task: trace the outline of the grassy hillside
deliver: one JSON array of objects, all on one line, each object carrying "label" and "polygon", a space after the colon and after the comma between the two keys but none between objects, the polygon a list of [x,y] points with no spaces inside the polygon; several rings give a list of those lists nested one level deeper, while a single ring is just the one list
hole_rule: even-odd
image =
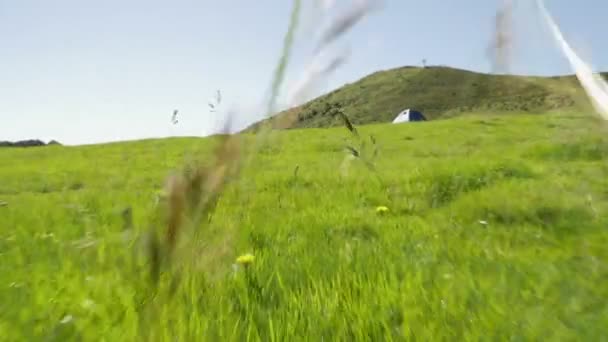
[{"label": "grassy hillside", "polygon": [[580,108],[585,106],[586,101],[575,76],[549,77],[536,77],[505,75],[492,75],[445,67],[402,67],[394,69],[377,72],[313,100],[301,106],[279,114],[279,118],[290,116],[296,118],[294,127],[327,127],[341,124],[334,116],[337,109],[341,109],[357,124],[389,122],[401,111],[407,108],[415,108],[424,112],[426,118],[433,119],[449,117],[463,113],[491,111],[495,112],[530,113],[572,108]]},{"label": "grassy hillside", "polygon": [[[243,340],[413,340],[574,340],[597,341],[608,338],[608,165],[608,139],[603,126],[590,116],[573,113],[556,113],[544,115],[476,116],[416,124],[358,126],[361,138],[376,137],[378,154],[369,168],[356,159],[345,165],[344,146],[352,135],[344,128],[279,131],[242,175],[220,198],[214,215],[205,218],[205,225],[187,235],[174,272],[164,272],[155,286],[146,273],[154,256],[142,233],[160,221],[154,219],[159,191],[166,176],[192,157],[207,159],[217,139],[166,139],[77,147],[50,147],[0,150],[0,335],[5,341],[81,340],[133,341],[138,340],[222,341]],[[237,256],[251,252],[254,262],[237,266]],[[425,71],[403,71],[403,84]],[[329,96],[346,98],[346,89]],[[383,215],[376,210],[380,205],[389,208]],[[383,73],[366,80],[381,80]]]}]

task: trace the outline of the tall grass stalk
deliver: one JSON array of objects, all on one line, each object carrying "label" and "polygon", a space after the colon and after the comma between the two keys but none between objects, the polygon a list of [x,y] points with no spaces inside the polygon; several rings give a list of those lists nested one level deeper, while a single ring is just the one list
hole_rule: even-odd
[{"label": "tall grass stalk", "polygon": [[[158,296],[150,302],[144,315],[142,331],[147,331],[147,339],[156,335],[146,328],[162,315],[164,303],[168,303],[179,286],[181,275],[195,271],[193,259],[197,254],[197,244],[209,222],[203,219],[212,216],[216,205],[227,185],[237,177],[241,168],[251,163],[260,145],[264,143],[266,136],[271,129],[272,120],[268,120],[257,133],[256,142],[253,149],[245,152],[242,148],[239,134],[230,134],[230,114],[213,155],[212,161],[207,163],[195,161],[187,165],[180,171],[167,179],[165,191],[166,195],[160,215],[155,216],[151,228],[146,235],[149,272],[152,287],[146,286],[143,290],[149,289]],[[298,25],[302,4],[301,0],[294,0],[293,6],[287,31],[278,64],[275,70],[270,90],[270,97],[267,109],[267,117],[270,118],[275,110],[278,96],[283,83]],[[349,29],[363,16],[367,7],[357,8],[343,16],[323,34],[320,47],[327,45]],[[169,277],[167,284],[162,283],[162,273]],[[335,68],[339,65],[334,61],[328,71]],[[215,253],[213,246],[205,245],[213,250],[202,253]],[[248,158],[242,161],[246,153]],[[157,291],[165,289],[163,293]]]}]

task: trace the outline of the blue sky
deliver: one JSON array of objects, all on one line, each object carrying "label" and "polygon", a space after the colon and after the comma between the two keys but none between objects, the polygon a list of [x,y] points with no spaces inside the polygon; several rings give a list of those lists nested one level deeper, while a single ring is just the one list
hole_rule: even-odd
[{"label": "blue sky", "polygon": [[[258,120],[263,113],[260,108],[267,94],[286,30],[292,2],[285,0],[238,1],[234,0],[112,0],[96,1],[74,0],[0,0],[0,141],[31,138],[56,139],[67,144],[78,144],[174,135],[204,135],[212,133],[228,108],[235,111],[239,127]],[[350,46],[350,59],[314,94],[320,94],[375,71],[405,65],[419,65],[424,57],[431,64],[440,64],[485,72],[491,71],[485,52],[492,34],[494,16],[501,0],[385,0],[382,7],[368,16],[339,42],[340,46]],[[578,3],[571,0],[547,0],[546,4],[571,44],[597,69],[608,70],[608,51],[604,48],[607,25],[603,15],[608,12],[608,0],[590,0]],[[514,73],[544,75],[571,73],[566,60],[560,55],[545,28],[538,21],[533,2],[519,0],[514,14],[516,19]],[[310,45],[315,23],[305,21],[296,38],[297,44],[288,71],[287,86],[295,81],[311,56]],[[207,104],[217,89],[222,90],[222,112],[209,113]],[[179,109],[179,123],[173,126],[170,120],[173,109]],[[310,17],[312,0],[305,0],[305,13]],[[336,0],[339,6],[353,0]]]}]

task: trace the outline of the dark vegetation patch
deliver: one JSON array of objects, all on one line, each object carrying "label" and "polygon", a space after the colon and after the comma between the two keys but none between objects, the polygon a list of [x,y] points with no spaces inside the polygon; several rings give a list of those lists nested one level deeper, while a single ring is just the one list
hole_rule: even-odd
[{"label": "dark vegetation patch", "polygon": [[449,169],[446,171],[439,171],[420,181],[428,183],[426,195],[428,203],[431,208],[436,208],[441,207],[452,201],[461,194],[481,189],[506,179],[522,179],[535,177],[532,172],[525,164],[510,164],[505,163],[492,166],[478,166],[467,169],[463,168]]},{"label": "dark vegetation patch", "polygon": [[8,141],[0,141],[0,147],[35,147],[51,145],[61,145],[60,143],[54,140],[52,140],[47,144],[40,140],[36,139],[31,139],[29,140],[23,140],[14,142]]},{"label": "dark vegetation patch", "polygon": [[490,230],[493,225],[519,227],[526,225],[540,227],[545,230],[551,231],[557,236],[566,236],[592,230],[601,224],[593,210],[582,201],[573,202],[564,200],[563,193],[558,191],[548,191],[542,192],[541,186],[530,183],[526,184],[512,184],[485,189],[477,194],[471,194],[469,198],[462,199],[449,208],[453,216],[457,217],[465,223],[469,224],[484,220]]},{"label": "dark vegetation patch", "polygon": [[74,182],[68,186],[68,189],[74,191],[79,190],[83,188],[84,188],[84,183],[80,182]]},{"label": "dark vegetation patch", "polygon": [[574,206],[570,207],[566,206],[552,204],[537,206],[531,205],[527,207],[489,206],[482,207],[480,213],[487,221],[504,225],[520,225],[525,223],[539,226],[545,228],[554,229],[560,232],[574,232],[587,226],[593,219],[592,213],[586,208],[582,206]]},{"label": "dark vegetation patch", "polygon": [[556,144],[546,145],[538,147],[531,152],[530,155],[537,158],[556,161],[596,161],[605,159],[608,155],[608,141],[604,137],[591,140],[583,140],[572,142],[565,142],[561,144]]},{"label": "dark vegetation patch", "polygon": [[500,126],[500,123],[495,121],[483,120],[479,120],[475,122],[478,124],[488,126]]},{"label": "dark vegetation patch", "polygon": [[369,225],[365,224],[354,224],[341,227],[329,227],[324,230],[324,234],[327,240],[330,241],[336,239],[339,241],[346,239],[350,239],[361,240],[365,241],[377,239],[379,235],[377,231]]}]

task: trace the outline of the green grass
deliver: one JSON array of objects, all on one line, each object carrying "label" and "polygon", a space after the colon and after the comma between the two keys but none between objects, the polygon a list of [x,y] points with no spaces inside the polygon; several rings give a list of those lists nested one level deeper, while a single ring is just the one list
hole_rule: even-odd
[{"label": "green grass", "polygon": [[[487,115],[401,125],[373,125],[357,127],[362,137],[376,136],[379,154],[375,161],[376,173],[355,160],[347,170],[340,169],[345,157],[343,147],[350,134],[345,128],[274,131],[274,137],[236,183],[230,184],[204,228],[191,234],[180,262],[188,265],[177,283],[173,272],[162,273],[158,287],[149,280],[141,236],[154,224],[155,198],[167,175],[192,157],[208,159],[216,138],[151,140],[77,147],[50,146],[41,148],[0,150],[0,212],[0,335],[4,341],[93,340],[120,341],[146,340],[213,341],[248,340],[274,341],[319,340],[575,340],[596,341],[608,339],[608,165],[608,142],[604,125],[590,116],[570,112],[541,115]],[[256,258],[249,268],[232,268],[237,256],[251,252]],[[131,207],[134,226],[125,225],[123,212]],[[375,214],[377,205],[391,209],[384,215]]]},{"label": "green grass", "polygon": [[[446,67],[430,67],[422,68],[406,66],[373,73],[351,84],[346,85],[297,107],[278,113],[279,117],[296,116],[295,125],[289,128],[320,127],[336,126],[342,123],[334,117],[337,110],[343,110],[355,124],[364,124],[390,122],[404,109],[414,108],[422,111],[427,118],[432,120],[452,117],[473,112],[485,113],[489,111],[507,114],[535,113],[566,109],[577,110],[588,110],[587,100],[575,76],[539,77],[508,75],[493,75]],[[259,124],[253,124],[249,130],[256,128]]]}]

